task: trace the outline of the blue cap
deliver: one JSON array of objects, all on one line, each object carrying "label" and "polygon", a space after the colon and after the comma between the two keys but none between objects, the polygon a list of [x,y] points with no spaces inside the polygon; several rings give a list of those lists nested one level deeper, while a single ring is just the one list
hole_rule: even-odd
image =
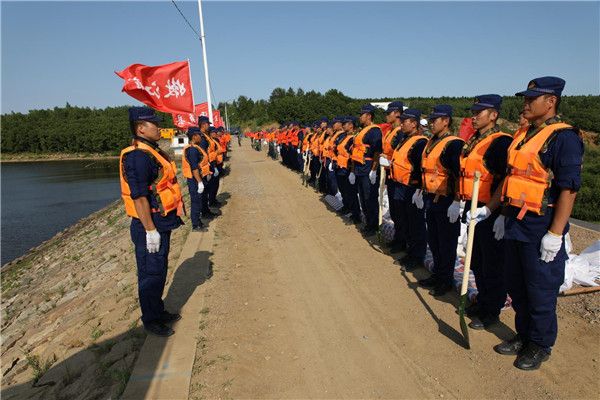
[{"label": "blue cap", "polygon": [[187,132],[187,136],[191,139],[193,135],[197,134],[201,134],[201,131],[199,127],[193,126],[191,127],[189,127]]},{"label": "blue cap", "polygon": [[279,129],[283,129],[285,126],[286,125],[281,125],[280,124]]},{"label": "blue cap", "polygon": [[562,78],[547,76],[549,77],[542,77],[533,79],[529,82],[527,90],[520,92],[516,93],[515,96],[520,96],[537,97],[541,95],[548,94],[554,95],[560,97],[564,88],[566,82]]},{"label": "blue cap", "polygon": [[449,105],[438,105],[433,107],[431,114],[424,118],[432,119],[440,117],[447,117],[452,118],[453,108]]},{"label": "blue cap", "polygon": [[153,109],[145,107],[130,107],[129,110],[129,121],[135,121],[139,120],[152,122],[155,123],[159,122],[163,122],[164,120],[155,116]]},{"label": "blue cap", "polygon": [[209,133],[216,132],[217,132],[217,128],[213,127],[215,126],[210,126],[209,131]]},{"label": "blue cap", "polygon": [[291,121],[288,125],[293,125],[298,126],[300,125],[299,122],[295,121]]},{"label": "blue cap", "polygon": [[204,116],[200,116],[197,118],[198,122],[198,126],[205,122],[210,124],[210,119],[208,117]]},{"label": "blue cap", "polygon": [[369,113],[373,113],[375,112],[375,108],[374,106],[370,104],[365,104],[367,105],[363,105],[361,109],[358,113],[358,114]]},{"label": "blue cap", "polygon": [[474,98],[474,104],[466,109],[469,110],[481,110],[490,108],[495,109],[499,111],[501,106],[502,101],[502,97],[498,95],[494,94],[487,94],[485,95],[481,95]]},{"label": "blue cap", "polygon": [[357,119],[357,117],[353,116],[346,116],[343,122],[346,123],[352,123],[356,125]]},{"label": "blue cap", "polygon": [[312,125],[310,124],[305,124],[304,126],[305,128],[312,127]]},{"label": "blue cap", "polygon": [[396,101],[388,104],[388,107],[386,111],[384,112],[389,113],[393,111],[400,111],[402,114],[404,107],[403,102],[401,101]]},{"label": "blue cap", "polygon": [[329,121],[328,117],[322,117],[318,122],[320,123],[325,122],[329,122]]},{"label": "blue cap", "polygon": [[215,131],[220,132],[224,132],[224,128],[223,127],[219,127],[215,129],[217,130]]},{"label": "blue cap", "polygon": [[328,122],[326,126],[328,128],[332,128],[333,126],[333,122]]},{"label": "blue cap", "polygon": [[402,115],[401,115],[397,118],[403,119],[414,118],[418,120],[421,118],[421,112],[419,109],[413,108],[407,108]]},{"label": "blue cap", "polygon": [[333,121],[334,123],[337,122],[343,123],[345,118],[345,116],[335,116],[334,120]]}]

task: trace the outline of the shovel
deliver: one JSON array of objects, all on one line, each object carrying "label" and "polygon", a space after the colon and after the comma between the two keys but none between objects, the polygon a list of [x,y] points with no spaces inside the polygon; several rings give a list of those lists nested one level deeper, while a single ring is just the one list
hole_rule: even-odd
[{"label": "shovel", "polygon": [[320,190],[320,183],[319,185],[320,177],[322,172],[323,166],[324,163],[322,161],[320,164],[320,168],[315,181],[315,188],[318,193]]},{"label": "shovel", "polygon": [[[468,227],[467,245],[461,290],[461,297],[459,309],[460,327],[466,342],[466,348],[470,350],[470,345],[467,325],[464,316],[466,300],[467,300],[467,292],[473,245],[476,221],[472,218]],[[477,208],[481,172],[477,171],[475,173],[471,203],[470,213],[473,215]]]},{"label": "shovel", "polygon": [[387,247],[385,243],[385,239],[383,233],[383,196],[385,188],[384,189],[385,181],[385,168],[380,165],[380,171],[379,194],[379,205],[378,226],[377,237],[381,248],[385,250]]}]

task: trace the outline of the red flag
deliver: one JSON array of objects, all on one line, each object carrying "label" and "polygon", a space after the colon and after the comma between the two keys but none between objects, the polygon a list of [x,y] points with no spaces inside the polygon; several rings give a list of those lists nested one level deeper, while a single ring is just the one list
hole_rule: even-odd
[{"label": "red flag", "polygon": [[216,127],[222,127],[224,126],[223,121],[220,115],[220,110],[216,110],[214,111],[213,112],[213,126]]},{"label": "red flag", "polygon": [[473,135],[476,131],[472,124],[472,119],[468,117],[464,118],[460,126],[459,135],[463,140],[468,141]]},{"label": "red flag", "polygon": [[125,80],[125,84],[122,90],[134,98],[151,107],[157,110],[170,113],[187,113],[194,112],[193,99],[190,74],[189,62],[184,61],[153,67],[146,66],[141,64],[133,64],[119,72],[114,71],[117,75]]},{"label": "red flag", "polygon": [[208,103],[206,102],[204,103],[203,103],[195,105],[194,110],[195,113],[197,117],[203,116],[208,117]]},{"label": "red flag", "polygon": [[176,125],[179,129],[186,130],[192,126],[197,126],[197,121],[196,117],[194,113],[172,113],[173,120],[175,127]]}]

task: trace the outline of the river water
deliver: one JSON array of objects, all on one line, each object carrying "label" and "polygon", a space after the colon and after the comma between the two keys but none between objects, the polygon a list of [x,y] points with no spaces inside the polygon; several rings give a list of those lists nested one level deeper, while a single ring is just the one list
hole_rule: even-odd
[{"label": "river water", "polygon": [[120,191],[118,159],[97,161],[89,160],[32,162],[1,163],[1,266],[25,254],[32,248],[51,238],[57,233],[72,225],[82,218],[108,205],[120,197]]}]

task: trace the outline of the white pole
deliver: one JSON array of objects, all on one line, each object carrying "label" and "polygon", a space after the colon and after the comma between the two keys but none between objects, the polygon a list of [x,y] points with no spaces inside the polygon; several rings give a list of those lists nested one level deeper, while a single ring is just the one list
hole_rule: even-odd
[{"label": "white pole", "polygon": [[227,102],[225,102],[225,115],[226,119],[225,123],[226,127],[226,131],[227,131],[231,130],[229,128],[229,123],[227,109]]},{"label": "white pole", "polygon": [[201,41],[203,54],[205,77],[206,86],[208,109],[208,117],[211,123],[213,123],[212,108],[210,92],[209,76],[208,71],[206,51],[205,39],[202,13],[201,0],[198,0],[199,13],[201,32]]}]

